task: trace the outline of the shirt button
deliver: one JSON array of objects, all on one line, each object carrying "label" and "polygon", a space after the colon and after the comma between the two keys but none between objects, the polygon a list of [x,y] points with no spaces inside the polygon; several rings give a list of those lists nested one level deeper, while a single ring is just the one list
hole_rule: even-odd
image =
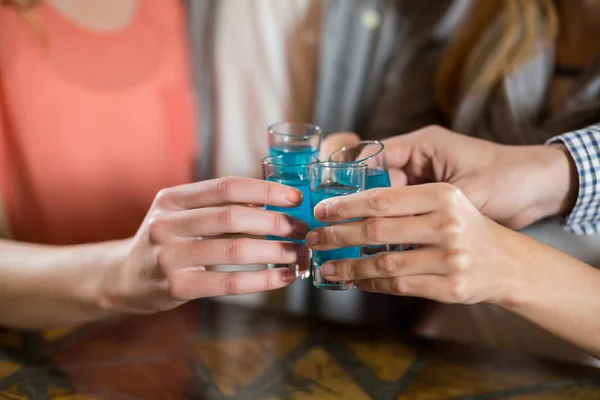
[{"label": "shirt button", "polygon": [[380,26],[381,22],[381,14],[377,10],[373,9],[368,9],[363,12],[361,16],[361,21],[362,25],[365,29],[372,30],[376,29]]}]

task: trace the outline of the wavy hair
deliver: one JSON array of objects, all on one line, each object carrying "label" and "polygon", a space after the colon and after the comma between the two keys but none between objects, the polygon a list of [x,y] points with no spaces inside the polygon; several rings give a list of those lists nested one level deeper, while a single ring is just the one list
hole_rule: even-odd
[{"label": "wavy hair", "polygon": [[459,90],[463,76],[462,72],[474,50],[491,27],[496,23],[498,16],[505,16],[504,23],[500,28],[500,37],[495,46],[486,50],[492,57],[488,67],[478,76],[472,77],[474,90],[487,90],[497,85],[516,68],[539,52],[539,37],[549,42],[555,41],[558,31],[559,23],[557,9],[553,0],[476,0],[455,39],[449,46],[441,62],[436,79],[435,87],[436,101],[446,117],[452,120],[459,100]]}]

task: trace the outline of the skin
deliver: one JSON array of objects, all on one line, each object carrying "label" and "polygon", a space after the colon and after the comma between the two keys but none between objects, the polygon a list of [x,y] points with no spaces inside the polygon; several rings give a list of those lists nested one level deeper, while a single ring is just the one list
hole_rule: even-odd
[{"label": "skin", "polygon": [[[309,229],[306,225],[281,214],[243,205],[294,207],[302,201],[302,192],[278,184],[243,178],[225,178],[165,189],[159,193],[135,236],[125,240],[73,246],[47,246],[0,239],[0,325],[26,329],[37,329],[69,324],[76,324],[127,313],[148,313],[170,309],[190,300],[203,297],[251,293],[285,287],[295,280],[295,273],[284,269],[257,271],[218,272],[211,270],[212,265],[228,264],[239,265],[264,263],[283,264],[296,262],[307,266],[307,249],[293,244],[263,240],[263,235],[272,234],[283,237],[303,238]],[[48,0],[58,11],[79,24],[93,31],[108,32],[127,28],[141,4],[139,0]]]},{"label": "skin", "polygon": [[295,273],[286,269],[255,271],[223,272],[211,271],[209,266],[225,264],[239,265],[272,263],[283,264],[297,262],[307,266],[308,253],[305,247],[290,243],[227,235],[240,233],[261,236],[268,234],[294,238],[304,237],[309,230],[306,224],[282,214],[241,204],[266,204],[283,207],[295,207],[302,201],[302,192],[279,184],[247,178],[223,178],[165,189],[159,193],[135,237],[126,240],[75,246],[45,246],[4,240],[0,242],[0,316],[0,325],[29,329],[38,329],[64,324],[74,324],[125,313],[150,313],[173,308],[193,299],[212,296],[242,294],[281,288],[295,281]]},{"label": "skin", "polygon": [[600,271],[554,249],[501,225],[522,227],[545,217],[569,211],[577,192],[577,176],[568,154],[562,146],[503,146],[459,135],[438,127],[429,127],[420,131],[390,139],[385,144],[389,167],[400,170],[407,186],[373,190],[323,201],[314,210],[315,217],[324,222],[340,222],[357,218],[361,220],[315,229],[306,238],[311,249],[324,250],[352,246],[404,243],[419,244],[418,250],[380,254],[369,258],[341,260],[323,265],[320,272],[329,280],[349,280],[362,290],[405,296],[416,296],[444,302],[465,304],[488,303],[504,308],[525,318],[600,357],[600,319],[592,317],[600,314]]}]

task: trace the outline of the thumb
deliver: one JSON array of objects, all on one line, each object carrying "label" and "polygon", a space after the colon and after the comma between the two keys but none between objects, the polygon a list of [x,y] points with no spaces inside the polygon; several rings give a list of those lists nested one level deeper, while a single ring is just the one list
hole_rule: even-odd
[{"label": "thumb", "polygon": [[336,150],[342,147],[346,146],[350,146],[360,141],[360,137],[356,133],[346,132],[338,132],[327,136],[323,141],[321,145],[320,156],[320,160],[328,160],[330,155]]}]

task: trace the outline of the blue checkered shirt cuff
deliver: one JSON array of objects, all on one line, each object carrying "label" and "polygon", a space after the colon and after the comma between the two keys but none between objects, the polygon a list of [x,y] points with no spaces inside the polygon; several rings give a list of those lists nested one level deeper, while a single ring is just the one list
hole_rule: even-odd
[{"label": "blue checkered shirt cuff", "polygon": [[576,165],[579,179],[579,189],[577,201],[573,209],[564,221],[566,229],[576,234],[585,235],[600,233],[600,123],[583,129],[563,134],[550,139],[546,144],[561,142],[567,147]]}]

